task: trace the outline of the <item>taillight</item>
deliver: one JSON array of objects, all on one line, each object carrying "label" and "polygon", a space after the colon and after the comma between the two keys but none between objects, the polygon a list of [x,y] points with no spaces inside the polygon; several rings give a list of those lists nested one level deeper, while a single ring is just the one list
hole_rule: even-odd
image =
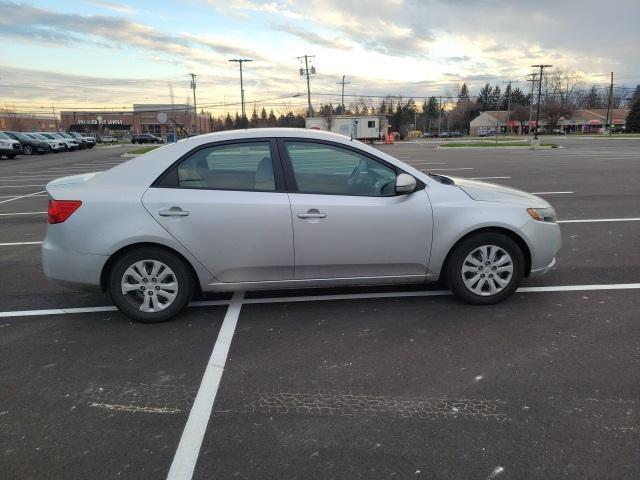
[{"label": "taillight", "polygon": [[54,224],[61,223],[68,219],[81,205],[82,201],[72,200],[54,200],[50,199],[48,205],[48,224]]}]

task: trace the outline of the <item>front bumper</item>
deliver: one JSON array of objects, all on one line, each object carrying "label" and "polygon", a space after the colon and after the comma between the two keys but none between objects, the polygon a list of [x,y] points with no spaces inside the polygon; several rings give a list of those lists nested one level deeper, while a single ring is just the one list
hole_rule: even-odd
[{"label": "front bumper", "polygon": [[523,234],[527,240],[531,255],[531,265],[529,277],[537,277],[546,273],[554,267],[556,263],[556,256],[561,247],[562,243],[560,228],[557,223],[545,222],[531,220],[521,229]]}]

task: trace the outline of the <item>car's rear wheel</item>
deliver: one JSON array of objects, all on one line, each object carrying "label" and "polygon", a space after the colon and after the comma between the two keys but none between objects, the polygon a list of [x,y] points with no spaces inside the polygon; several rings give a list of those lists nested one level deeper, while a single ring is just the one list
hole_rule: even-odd
[{"label": "car's rear wheel", "polygon": [[455,247],[448,260],[445,274],[449,286],[455,295],[466,303],[477,304],[494,304],[500,302],[510,296],[518,287],[524,275],[525,269],[525,257],[517,243],[508,236],[500,233],[486,232],[468,237]]},{"label": "car's rear wheel", "polygon": [[160,248],[149,247],[134,250],[117,259],[110,272],[109,281],[109,292],[114,303],[123,313],[134,320],[145,323],[156,323],[168,320],[179,313],[192,298],[194,286],[193,279],[188,267],[178,256]]}]

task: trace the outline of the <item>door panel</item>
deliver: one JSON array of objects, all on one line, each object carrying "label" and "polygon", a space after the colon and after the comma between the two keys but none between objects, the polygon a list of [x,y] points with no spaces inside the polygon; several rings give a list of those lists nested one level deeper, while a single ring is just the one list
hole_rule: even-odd
[{"label": "door panel", "polygon": [[[308,194],[290,194],[295,240],[295,278],[300,279],[420,275],[426,275],[431,244],[432,226],[431,206],[425,191],[418,191],[411,194],[391,197],[374,197]],[[309,213],[317,215],[307,217]]]},{"label": "door panel", "polygon": [[221,282],[244,282],[293,279],[293,241],[291,212],[287,194],[274,192],[233,191],[167,188],[151,188],[144,194],[143,203],[150,214],[175,238],[188,250]]}]

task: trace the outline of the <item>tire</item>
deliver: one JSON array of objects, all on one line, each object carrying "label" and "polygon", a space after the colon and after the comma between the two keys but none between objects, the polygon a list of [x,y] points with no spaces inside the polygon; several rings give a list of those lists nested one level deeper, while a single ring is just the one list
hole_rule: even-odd
[{"label": "tire", "polygon": [[450,255],[446,266],[445,279],[456,297],[466,303],[480,305],[486,305],[499,303],[513,294],[520,284],[525,272],[525,258],[522,251],[515,241],[506,235],[495,232],[486,232],[470,236],[457,245]]},{"label": "tire", "polygon": [[[110,271],[109,278],[109,292],[114,303],[120,311],[133,320],[144,323],[157,323],[166,321],[177,315],[186,306],[193,296],[194,282],[190,270],[183,260],[172,253],[158,247],[145,247],[128,252],[116,260]],[[156,274],[161,273],[156,277],[151,277],[152,270],[162,264]],[[132,290],[128,293],[123,293],[123,284],[128,285]],[[139,281],[133,276],[141,273],[147,276],[138,276]],[[162,288],[162,286],[172,284],[170,288]],[[175,295],[171,301],[168,295]],[[154,289],[147,287],[151,285]]]},{"label": "tire", "polygon": [[7,157],[9,159],[14,159],[16,158],[16,154],[8,154]]},{"label": "tire", "polygon": [[27,155],[32,155],[33,153],[33,147],[29,145],[24,145],[23,150],[24,154]]}]

